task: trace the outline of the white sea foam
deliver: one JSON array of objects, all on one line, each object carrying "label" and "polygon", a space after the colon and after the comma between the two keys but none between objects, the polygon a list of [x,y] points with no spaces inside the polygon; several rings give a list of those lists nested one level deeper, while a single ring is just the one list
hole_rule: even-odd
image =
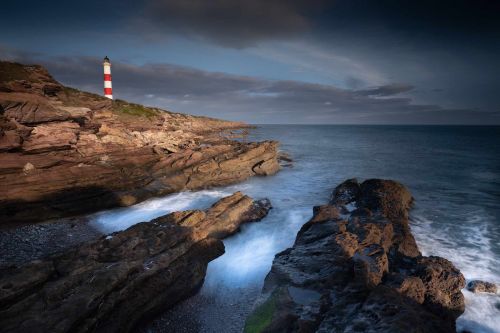
[{"label": "white sea foam", "polygon": [[[424,255],[435,255],[444,257],[453,262],[461,271],[467,280],[478,279],[498,283],[500,278],[498,273],[497,260],[490,244],[495,241],[488,232],[486,220],[490,218],[484,211],[479,210],[470,213],[462,223],[450,223],[445,227],[441,224],[434,224],[431,220],[419,215],[412,216],[412,229],[420,249]],[[463,293],[465,297],[466,308],[464,314],[457,319],[457,331],[467,330],[476,333],[485,333],[500,332],[500,318],[499,311],[494,305],[500,301],[499,295],[475,294],[464,289]],[[451,232],[460,237],[450,237]]]},{"label": "white sea foam", "polygon": [[311,210],[305,209],[299,209],[285,210],[276,206],[270,213],[267,218],[260,222],[245,225],[242,232],[225,240],[226,253],[209,264],[208,272],[204,288],[208,289],[222,284],[227,288],[242,288],[249,284],[262,283],[265,276],[270,270],[275,254],[292,245],[298,230],[307,220],[311,214]]},{"label": "white sea foam", "polygon": [[222,190],[206,190],[195,192],[183,192],[166,196],[161,198],[154,198],[132,206],[100,212],[90,216],[90,224],[103,233],[108,233],[123,230],[137,223],[147,221],[174,211],[178,211],[190,209],[206,209],[218,199],[231,194],[233,192]]},{"label": "white sea foam", "polygon": [[[209,264],[203,292],[208,292],[222,288],[238,289],[257,284],[261,285],[272,264],[275,254],[291,246],[300,227],[311,215],[311,207],[293,207],[290,197],[281,195],[272,199],[275,207],[263,221],[243,226],[242,232],[225,240],[226,253]],[[450,223],[446,224],[435,222],[416,213],[412,217],[412,229],[423,255],[439,255],[452,261],[462,272],[467,279],[479,279],[499,283],[499,274],[496,265],[497,260],[491,247],[492,241],[484,219],[490,218],[482,211],[475,211],[466,216],[464,223]],[[105,233],[123,230],[134,224],[152,219],[170,212],[189,209],[205,209],[222,197],[229,195],[237,190],[243,190],[251,195],[258,197],[267,190],[246,183],[215,190],[206,190],[195,192],[184,192],[160,198],[151,199],[133,206],[101,212],[91,216],[91,224],[99,230]],[[474,294],[465,290],[466,311],[457,321],[458,331],[467,330],[477,333],[487,333],[500,332],[500,318],[495,304],[500,301],[497,295]]]},{"label": "white sea foam", "polygon": [[[271,198],[274,207],[263,221],[244,225],[241,232],[225,240],[225,254],[210,263],[208,269],[204,290],[221,284],[228,288],[238,288],[255,283],[261,284],[265,276],[270,269],[275,254],[292,245],[298,230],[312,214],[312,207],[299,207],[289,208],[293,203],[288,194],[278,198]],[[243,191],[256,198],[264,197],[268,189],[254,186],[253,181],[214,190],[206,190],[195,192],[183,192],[160,198],[156,198],[128,207],[99,212],[90,217],[90,224],[105,234],[125,229],[137,223],[150,220],[174,211],[179,211],[189,209],[205,209],[221,198],[239,190]]]}]

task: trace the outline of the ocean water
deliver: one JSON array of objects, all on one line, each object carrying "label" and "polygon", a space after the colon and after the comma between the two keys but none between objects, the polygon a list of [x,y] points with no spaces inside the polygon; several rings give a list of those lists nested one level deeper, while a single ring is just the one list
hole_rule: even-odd
[{"label": "ocean water", "polygon": [[[135,223],[148,220],[171,211],[194,208],[207,208],[219,198],[240,190],[256,198],[269,197],[274,207],[262,222],[245,225],[240,233],[225,240],[226,253],[210,263],[204,285],[196,295],[163,314],[142,330],[152,332],[240,332],[258,294],[275,254],[291,245],[299,228],[312,216],[312,206],[326,203],[333,188],[345,179],[355,177],[361,180],[374,177],[398,180],[410,189],[417,202],[411,214],[411,226],[423,255],[438,255],[449,259],[462,271],[466,279],[483,279],[500,284],[500,127],[434,126],[329,126],[265,125],[254,129],[247,140],[275,139],[281,142],[281,149],[290,154],[294,161],[292,168],[285,168],[275,176],[253,178],[237,185],[195,192],[187,192],[149,200],[131,207],[102,212],[92,216],[92,224],[105,232],[121,230]],[[458,319],[458,329],[484,333],[500,332],[500,295],[473,294],[464,290],[467,311]]]}]

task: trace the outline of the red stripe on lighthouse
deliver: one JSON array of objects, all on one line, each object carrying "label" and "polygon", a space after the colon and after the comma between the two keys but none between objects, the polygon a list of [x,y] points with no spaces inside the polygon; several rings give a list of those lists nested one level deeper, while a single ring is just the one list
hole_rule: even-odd
[{"label": "red stripe on lighthouse", "polygon": [[111,74],[104,74],[104,81],[111,81]]},{"label": "red stripe on lighthouse", "polygon": [[104,94],[107,95],[112,95],[112,88],[104,88]]}]

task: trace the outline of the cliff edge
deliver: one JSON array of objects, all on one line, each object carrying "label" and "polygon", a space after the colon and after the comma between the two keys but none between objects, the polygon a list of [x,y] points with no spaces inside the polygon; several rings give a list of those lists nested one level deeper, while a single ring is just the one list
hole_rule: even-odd
[{"label": "cliff edge", "polygon": [[269,175],[278,171],[277,142],[239,142],[228,138],[232,131],[249,126],[243,123],[186,115],[117,100],[113,101],[103,97],[64,86],[52,78],[44,67],[0,61],[0,179],[2,190],[0,194],[0,220],[3,225],[36,221],[91,212],[116,206],[127,206],[151,197],[175,192],[238,182],[254,175]]}]

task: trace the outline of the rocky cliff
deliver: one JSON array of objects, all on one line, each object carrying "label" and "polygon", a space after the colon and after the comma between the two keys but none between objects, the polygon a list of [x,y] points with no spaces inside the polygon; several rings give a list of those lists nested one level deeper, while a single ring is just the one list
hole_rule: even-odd
[{"label": "rocky cliff", "polygon": [[464,298],[460,290],[465,286],[464,276],[448,260],[438,257],[425,257],[421,255],[409,226],[408,214],[413,198],[403,185],[393,181],[373,179],[360,184],[355,180],[348,180],[335,188],[330,204],[314,207],[314,217],[301,228],[292,247],[276,255],[271,271],[266,278],[260,304],[248,319],[245,332],[455,332],[455,320],[464,310]]},{"label": "rocky cliff", "polygon": [[0,61],[0,220],[2,224],[34,221],[89,212],[120,205],[130,205],[150,197],[183,190],[196,189],[240,181],[254,175],[268,175],[278,171],[277,142],[244,143],[228,139],[232,131],[248,126],[242,123],[185,115],[117,100],[112,101],[103,97],[66,87],[54,80],[44,68]]},{"label": "rocky cliff", "polygon": [[0,269],[0,332],[126,332],[131,330],[138,321],[160,309],[164,310],[192,294],[203,282],[208,262],[224,253],[224,246],[220,239],[237,231],[241,224],[262,219],[271,207],[269,200],[255,201],[239,192],[219,201],[206,211],[195,210],[172,213],[147,222],[137,224],[127,229],[72,248],[61,253],[17,267]]}]

